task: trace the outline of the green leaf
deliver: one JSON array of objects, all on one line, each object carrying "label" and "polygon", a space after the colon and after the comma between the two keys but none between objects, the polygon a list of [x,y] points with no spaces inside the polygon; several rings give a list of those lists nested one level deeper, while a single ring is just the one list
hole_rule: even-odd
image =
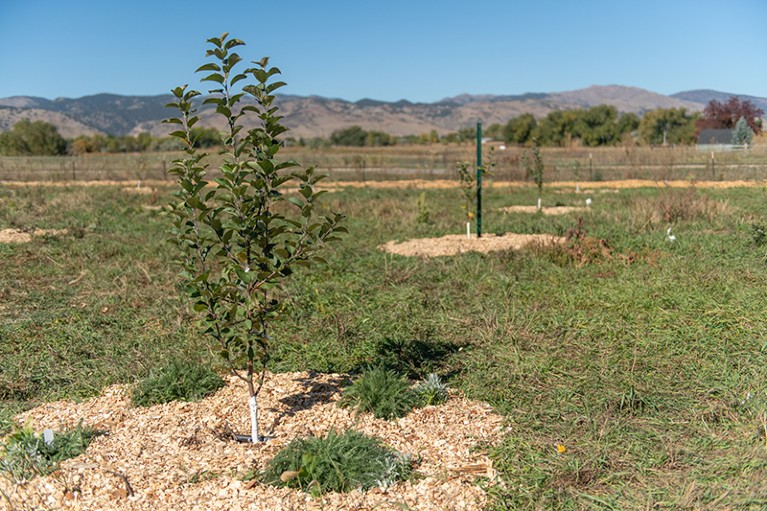
[{"label": "green leaf", "polygon": [[222,75],[218,73],[213,73],[208,75],[201,79],[201,81],[212,81],[223,84],[225,81],[225,77]]},{"label": "green leaf", "polygon": [[215,63],[208,63],[199,67],[195,72],[209,71],[213,71],[220,72],[221,68]]},{"label": "green leaf", "polygon": [[298,198],[296,197],[288,197],[286,200],[299,208],[303,208],[303,207],[305,203]]}]

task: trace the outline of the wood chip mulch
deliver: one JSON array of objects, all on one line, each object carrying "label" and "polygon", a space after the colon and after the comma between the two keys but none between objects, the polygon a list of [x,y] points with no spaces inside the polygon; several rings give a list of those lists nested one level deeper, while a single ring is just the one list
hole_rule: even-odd
[{"label": "wood chip mulch", "polygon": [[[269,374],[259,399],[261,433],[274,438],[264,444],[244,444],[225,439],[228,434],[250,432],[246,387],[238,380],[230,377],[226,386],[211,397],[196,403],[177,402],[145,408],[132,407],[127,386],[110,386],[100,396],[81,403],[63,401],[46,404],[17,416],[19,423],[29,422],[38,432],[45,428],[63,430],[81,423],[108,432],[94,440],[84,454],[62,463],[60,470],[48,476],[36,478],[23,485],[14,485],[0,476],[0,488],[17,509],[116,510],[440,510],[474,510],[483,508],[488,499],[477,478],[489,486],[497,479],[491,461],[481,449],[499,439],[503,420],[485,403],[470,401],[453,391],[446,404],[417,409],[399,420],[386,421],[338,407],[343,378],[339,375],[315,375],[307,373]],[[325,436],[330,429],[340,431],[351,428],[380,438],[389,446],[418,460],[416,479],[389,487],[314,498],[302,492],[243,480],[243,475],[252,469],[262,470],[278,450],[295,438],[310,435]],[[8,502],[0,498],[0,510]]]},{"label": "wood chip mulch", "polygon": [[68,233],[66,229],[62,229],[58,230],[54,229],[0,229],[0,243],[27,243],[32,241],[33,237],[46,236],[54,236]]},{"label": "wood chip mulch", "polygon": [[[589,209],[585,207],[561,206],[555,207],[541,207],[541,213],[545,215],[561,215],[573,212],[587,211]],[[533,214],[538,212],[537,206],[510,206],[501,208],[501,211],[508,212],[530,213]]]},{"label": "wood chip mulch", "polygon": [[513,250],[519,250],[530,244],[556,244],[564,242],[564,238],[546,234],[523,234],[507,233],[502,235],[484,234],[479,238],[473,234],[469,239],[465,234],[459,235],[448,235],[438,238],[427,238],[407,240],[403,242],[391,241],[379,246],[380,250],[394,254],[426,258],[444,256],[452,256],[468,252],[476,252],[487,253],[492,251]]}]

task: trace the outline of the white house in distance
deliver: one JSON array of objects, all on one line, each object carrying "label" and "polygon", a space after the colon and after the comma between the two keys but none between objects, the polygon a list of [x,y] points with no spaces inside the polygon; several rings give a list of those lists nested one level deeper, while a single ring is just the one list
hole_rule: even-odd
[{"label": "white house in distance", "polygon": [[698,142],[695,148],[699,151],[730,151],[742,149],[745,147],[733,144],[733,135],[735,130],[731,129],[703,129],[698,136]]}]

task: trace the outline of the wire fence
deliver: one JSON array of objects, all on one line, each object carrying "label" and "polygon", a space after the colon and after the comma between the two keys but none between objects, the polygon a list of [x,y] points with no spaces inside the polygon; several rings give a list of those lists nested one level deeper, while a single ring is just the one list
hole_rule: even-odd
[{"label": "wire fence", "polygon": [[[714,152],[697,150],[693,147],[654,147],[584,148],[563,149],[543,148],[542,153],[545,165],[545,180],[550,181],[604,181],[624,179],[755,180],[767,179],[767,144],[744,151]],[[299,147],[288,147],[281,153],[284,158],[300,161],[306,166],[314,166],[335,181],[397,180],[402,179],[456,179],[456,163],[460,161],[474,162],[474,146],[469,144],[459,145],[408,146],[374,148],[333,148],[311,149]],[[179,153],[88,154],[79,156],[45,157],[0,157],[0,181],[37,182],[174,180],[168,172]],[[492,144],[484,149],[484,163],[495,179],[501,181],[523,181],[528,179],[525,162],[530,149]],[[217,169],[223,157],[213,153],[210,158],[210,169]]]}]

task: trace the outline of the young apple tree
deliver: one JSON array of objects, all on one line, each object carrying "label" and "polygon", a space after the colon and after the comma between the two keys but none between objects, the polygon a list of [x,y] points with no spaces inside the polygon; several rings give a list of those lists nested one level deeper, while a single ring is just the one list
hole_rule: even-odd
[{"label": "young apple tree", "polygon": [[539,211],[542,209],[542,193],[544,181],[544,172],[545,168],[538,144],[536,140],[534,145],[529,154],[524,156],[523,160],[527,175],[533,178],[538,190],[537,207]]},{"label": "young apple tree", "polygon": [[281,72],[268,64],[268,58],[253,62],[254,66],[240,71],[241,57],[232,50],[244,43],[225,34],[207,41],[213,46],[205,54],[212,59],[196,71],[207,73],[201,80],[217,84],[201,104],[214,106],[216,114],[224,117],[226,129],[221,135],[223,160],[212,183],[206,180],[208,172],[207,155],[197,149],[192,129],[199,119],[197,114],[200,92],[181,85],[172,91],[175,101],[166,105],[179,110],[180,116],[164,121],[177,126],[171,135],[183,141],[186,156],[174,161],[170,172],[176,176],[180,187],[170,208],[174,226],[172,241],[180,248],[178,257],[185,291],[191,297],[205,333],[233,375],[244,381],[248,388],[251,417],[251,442],[259,443],[257,397],[264,383],[270,352],[270,324],[281,315],[283,306],[279,292],[285,279],[298,267],[324,262],[318,254],[326,242],[338,239],[337,234],[346,232],[341,214],[320,216],[315,208],[322,193],[314,188],[321,177],[311,167],[303,171],[297,162],[278,159],[281,143],[278,137],[286,131],[277,112],[274,92],[286,84],[272,79]]}]

